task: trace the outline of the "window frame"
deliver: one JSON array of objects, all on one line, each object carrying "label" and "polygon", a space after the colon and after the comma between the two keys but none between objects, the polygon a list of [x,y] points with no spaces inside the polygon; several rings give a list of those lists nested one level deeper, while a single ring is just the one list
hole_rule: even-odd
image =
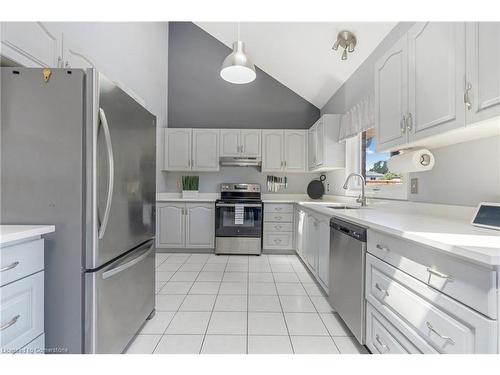
[{"label": "window frame", "polygon": [[[365,184],[365,196],[369,198],[375,198],[399,200],[408,200],[409,173],[402,173],[402,181],[400,184],[388,185],[380,185],[372,186]],[[363,154],[364,131],[356,136],[346,140],[346,147],[345,151],[346,155],[346,162],[345,177],[354,172],[364,175],[362,170],[363,158],[366,158],[366,154]],[[358,179],[355,183],[350,183],[346,192],[346,196],[359,196],[362,191],[360,180]],[[348,166],[347,160],[351,160],[351,167]]]}]

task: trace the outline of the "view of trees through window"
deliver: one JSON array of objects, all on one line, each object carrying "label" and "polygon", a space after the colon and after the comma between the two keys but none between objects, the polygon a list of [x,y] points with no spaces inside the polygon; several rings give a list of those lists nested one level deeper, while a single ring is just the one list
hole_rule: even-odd
[{"label": "view of trees through window", "polygon": [[376,144],[375,129],[370,129],[364,132],[363,131],[362,142],[362,168],[362,172],[366,180],[366,185],[380,185],[399,184],[403,181],[400,175],[390,172],[387,165],[387,160],[391,157],[391,153],[376,152]]}]

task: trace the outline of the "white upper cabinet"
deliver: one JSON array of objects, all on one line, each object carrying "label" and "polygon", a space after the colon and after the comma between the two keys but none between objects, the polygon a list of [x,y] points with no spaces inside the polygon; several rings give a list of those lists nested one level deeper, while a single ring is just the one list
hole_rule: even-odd
[{"label": "white upper cabinet", "polygon": [[263,153],[262,168],[262,172],[279,172],[283,171],[284,166],[283,165],[283,130],[263,130],[262,133]]},{"label": "white upper cabinet", "polygon": [[241,131],[238,129],[220,129],[220,157],[235,157],[240,156],[240,135]]},{"label": "white upper cabinet", "polygon": [[214,240],[215,226],[214,222],[215,218],[215,207],[213,203],[186,203],[186,242],[185,246],[188,248],[214,248]]},{"label": "white upper cabinet", "polygon": [[262,131],[259,129],[220,129],[220,136],[221,140],[220,153],[220,157],[261,157],[261,137]]},{"label": "white upper cabinet", "polygon": [[307,137],[307,141],[308,149],[307,153],[308,159],[308,167],[309,171],[318,172],[333,170],[345,167],[345,142],[338,142],[340,119],[341,115],[333,114],[325,114],[310,128]]},{"label": "white upper cabinet", "polygon": [[384,149],[403,144],[407,141],[405,121],[408,107],[408,87],[407,82],[408,78],[407,69],[408,65],[407,55],[408,51],[407,44],[407,38],[406,36],[400,40],[381,57],[375,65],[375,123],[377,135],[377,149]]},{"label": "white upper cabinet", "polygon": [[165,159],[164,166],[166,170],[174,170],[185,171],[191,169],[191,138],[192,130],[181,128],[176,129],[172,128],[167,128],[165,132]]},{"label": "white upper cabinet", "polygon": [[192,161],[191,163],[193,171],[219,171],[219,129],[193,129],[192,134]]},{"label": "white upper cabinet", "polygon": [[74,45],[71,40],[69,40],[67,36],[63,34],[63,67],[67,68],[80,69],[96,68],[94,62]]},{"label": "white upper cabinet", "polygon": [[1,22],[1,51],[4,56],[26,67],[62,67],[62,34],[51,32],[47,26],[40,22]]},{"label": "white upper cabinet", "polygon": [[307,130],[285,130],[284,133],[284,170],[291,172],[306,172],[306,164],[307,134]]},{"label": "white upper cabinet", "polygon": [[261,157],[261,142],[262,132],[260,129],[254,130],[256,129],[242,129],[240,139],[241,148],[241,152],[243,156],[250,157]]},{"label": "white upper cabinet", "polygon": [[466,28],[466,91],[464,95],[464,100],[466,103],[466,120],[467,124],[472,124],[476,122],[500,116],[500,22],[481,22],[479,23],[467,23]]},{"label": "white upper cabinet", "polygon": [[419,22],[408,31],[408,112],[406,120],[406,129],[410,141],[416,140],[459,127],[464,126],[464,113],[463,93],[465,70],[465,23],[457,22]]}]

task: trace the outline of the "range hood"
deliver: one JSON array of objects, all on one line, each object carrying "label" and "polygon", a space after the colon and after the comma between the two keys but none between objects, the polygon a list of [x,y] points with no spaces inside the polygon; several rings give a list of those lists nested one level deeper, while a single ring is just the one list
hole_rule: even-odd
[{"label": "range hood", "polygon": [[256,167],[260,168],[262,164],[262,161],[260,157],[259,158],[251,157],[221,157],[220,160],[220,165],[223,166],[239,166],[252,167]]}]

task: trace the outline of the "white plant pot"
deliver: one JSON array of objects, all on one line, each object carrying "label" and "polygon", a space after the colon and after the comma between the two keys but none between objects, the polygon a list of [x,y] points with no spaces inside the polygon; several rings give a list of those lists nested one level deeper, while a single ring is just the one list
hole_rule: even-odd
[{"label": "white plant pot", "polygon": [[185,199],[189,199],[198,198],[199,191],[197,190],[183,190],[182,193],[182,198]]}]

